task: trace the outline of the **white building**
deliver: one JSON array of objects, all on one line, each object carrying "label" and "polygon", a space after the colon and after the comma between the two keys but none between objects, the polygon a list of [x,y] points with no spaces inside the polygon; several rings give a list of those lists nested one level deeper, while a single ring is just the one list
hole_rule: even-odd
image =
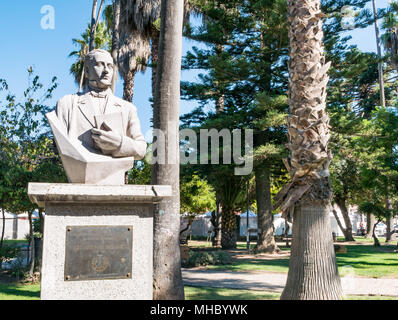
[{"label": "white building", "polygon": [[[15,239],[25,239],[25,237],[29,232],[29,222],[27,213],[20,214],[18,215],[6,212],[5,213],[5,222],[4,235],[4,239],[8,240]],[[0,214],[0,235],[3,231],[3,218]],[[33,219],[37,219],[37,215],[33,214]]]}]

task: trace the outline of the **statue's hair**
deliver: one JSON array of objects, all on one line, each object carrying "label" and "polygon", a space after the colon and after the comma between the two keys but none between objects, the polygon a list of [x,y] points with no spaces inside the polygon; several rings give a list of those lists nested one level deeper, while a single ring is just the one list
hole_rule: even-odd
[{"label": "statue's hair", "polygon": [[109,55],[109,56],[112,60],[113,61],[111,54],[107,51],[102,49],[95,49],[91,51],[90,51],[86,56],[84,60],[84,66],[87,67],[88,67],[90,62],[93,60],[94,60],[95,56],[96,53],[100,53]]}]

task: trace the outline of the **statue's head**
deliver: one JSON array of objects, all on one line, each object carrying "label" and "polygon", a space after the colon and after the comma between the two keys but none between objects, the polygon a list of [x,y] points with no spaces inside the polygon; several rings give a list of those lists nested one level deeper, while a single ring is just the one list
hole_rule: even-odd
[{"label": "statue's head", "polygon": [[114,65],[112,57],[109,52],[101,49],[96,49],[89,52],[86,56],[84,63],[85,72],[89,82],[89,86],[94,89],[99,89],[101,90],[109,88],[112,84],[112,82],[114,71]]}]

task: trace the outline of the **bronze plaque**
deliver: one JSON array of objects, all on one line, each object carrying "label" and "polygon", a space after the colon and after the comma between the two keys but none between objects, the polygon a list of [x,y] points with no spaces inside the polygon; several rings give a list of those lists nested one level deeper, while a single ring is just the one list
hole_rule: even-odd
[{"label": "bronze plaque", "polygon": [[65,266],[64,271],[65,281],[88,280],[115,279],[127,279],[131,278],[132,266],[132,234],[133,230],[132,226],[67,226],[66,231],[66,245]]}]

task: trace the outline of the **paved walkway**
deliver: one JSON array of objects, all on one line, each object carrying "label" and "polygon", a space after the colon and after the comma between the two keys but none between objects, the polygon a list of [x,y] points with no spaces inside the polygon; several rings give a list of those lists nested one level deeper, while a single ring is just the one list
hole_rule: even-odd
[{"label": "paved walkway", "polygon": [[[259,271],[240,272],[221,270],[191,269],[183,268],[182,273],[185,285],[200,286],[254,290],[274,292],[282,292],[286,282],[287,277],[287,273],[257,272]],[[389,279],[385,278],[377,279],[373,278],[351,277],[342,277],[342,285],[344,294],[357,295],[375,295],[398,296],[398,279]]]}]

